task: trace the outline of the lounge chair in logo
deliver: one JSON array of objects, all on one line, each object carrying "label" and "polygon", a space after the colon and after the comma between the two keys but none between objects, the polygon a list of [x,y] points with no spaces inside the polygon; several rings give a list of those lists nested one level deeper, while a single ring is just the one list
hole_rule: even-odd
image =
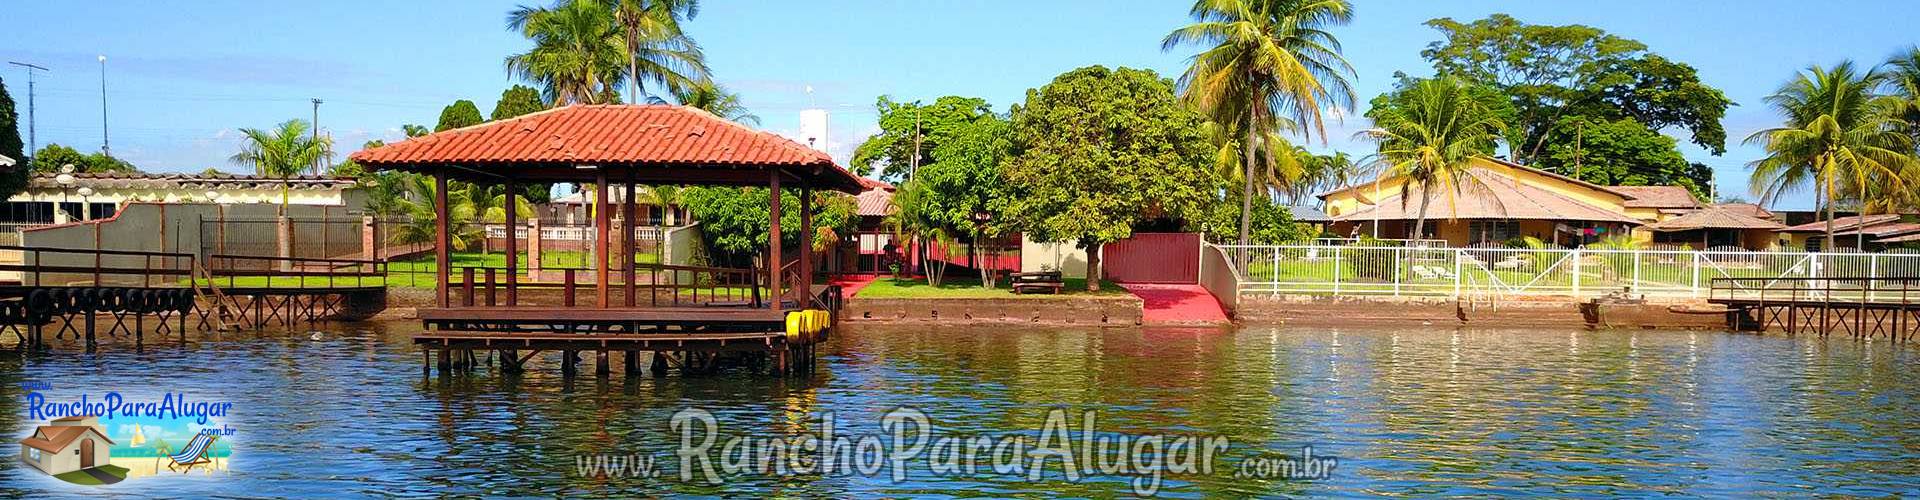
[{"label": "lounge chair in logo", "polygon": [[190,472],[193,466],[200,465],[211,466],[212,461],[208,456],[215,438],[212,434],[203,432],[195,435],[179,452],[168,454],[168,450],[162,447],[162,453],[166,454],[165,459],[171,461],[167,466],[169,470],[183,473]]}]

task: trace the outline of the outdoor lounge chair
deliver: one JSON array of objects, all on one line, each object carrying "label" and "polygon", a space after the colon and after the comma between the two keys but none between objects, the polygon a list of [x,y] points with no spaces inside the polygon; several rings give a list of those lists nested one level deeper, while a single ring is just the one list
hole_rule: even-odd
[{"label": "outdoor lounge chair", "polygon": [[209,465],[213,462],[208,456],[215,438],[212,434],[203,432],[197,434],[177,453],[169,454],[167,449],[161,448],[165,459],[171,461],[167,466],[169,470],[185,473],[190,472],[192,467],[196,465]]}]

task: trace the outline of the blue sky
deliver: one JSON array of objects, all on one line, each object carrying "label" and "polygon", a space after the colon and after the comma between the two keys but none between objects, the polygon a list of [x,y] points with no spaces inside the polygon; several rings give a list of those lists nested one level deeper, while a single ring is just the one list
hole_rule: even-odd
[{"label": "blue sky", "polygon": [[[37,95],[39,144],[62,143],[87,152],[100,149],[100,68],[95,56],[108,55],[108,103],[113,152],[150,171],[239,170],[224,161],[237,147],[233,128],[266,126],[312,113],[308,98],[322,98],[320,122],[343,146],[397,136],[400,123],[433,124],[443,106],[459,98],[473,99],[485,113],[512,82],[500,62],[529,44],[502,26],[513,1],[259,3],[231,1],[169,2],[0,0],[8,29],[0,31],[0,60],[32,62],[54,70],[40,75]],[[1061,72],[1091,64],[1144,67],[1175,76],[1189,52],[1162,53],[1157,43],[1169,31],[1186,21],[1187,1],[955,1],[779,2],[706,0],[689,30],[704,46],[717,79],[741,94],[770,130],[793,134],[799,110],[813,105],[833,111],[832,148],[839,158],[874,129],[872,104],[879,94],[922,100],[952,94],[984,97],[1001,109]],[[1647,43],[1655,51],[1697,67],[1705,81],[1726,91],[1738,104],[1724,121],[1732,142],[1778,121],[1760,99],[1802,67],[1850,58],[1874,62],[1917,42],[1910,21],[1920,17],[1920,2],[1856,1],[1810,10],[1804,1],[1769,0],[1457,1],[1360,1],[1353,24],[1337,31],[1356,70],[1361,101],[1390,87],[1393,72],[1431,73],[1418,52],[1438,34],[1420,23],[1437,16],[1468,20],[1503,11],[1536,24],[1588,24]],[[1687,148],[1689,158],[1715,167],[1722,192],[1746,193],[1746,164],[1758,150],[1736,144],[1721,158]],[[1365,120],[1349,117],[1324,148],[1363,153],[1367,146],[1347,139]],[[6,65],[0,73],[25,114],[26,73]],[[1784,200],[1782,207],[1810,206],[1809,194]]]}]

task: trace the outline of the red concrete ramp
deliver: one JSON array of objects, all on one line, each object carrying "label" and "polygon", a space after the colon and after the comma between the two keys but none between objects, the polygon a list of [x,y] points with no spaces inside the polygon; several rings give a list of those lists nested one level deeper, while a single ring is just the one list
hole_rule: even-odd
[{"label": "red concrete ramp", "polygon": [[1203,286],[1188,284],[1150,284],[1128,283],[1119,285],[1143,300],[1143,323],[1150,324],[1194,325],[1201,324],[1225,324],[1231,321],[1216,299]]}]

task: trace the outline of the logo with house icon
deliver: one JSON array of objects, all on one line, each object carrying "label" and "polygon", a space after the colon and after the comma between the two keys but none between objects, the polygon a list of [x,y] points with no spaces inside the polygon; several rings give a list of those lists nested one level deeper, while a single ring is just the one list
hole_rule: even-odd
[{"label": "logo with house icon", "polygon": [[211,473],[226,468],[226,458],[232,451],[221,439],[224,435],[217,429],[190,430],[185,426],[134,418],[120,418],[103,425],[98,416],[71,416],[54,419],[34,429],[31,435],[20,440],[20,460],[30,467],[68,482],[86,485],[112,484],[133,477],[161,474]]}]

